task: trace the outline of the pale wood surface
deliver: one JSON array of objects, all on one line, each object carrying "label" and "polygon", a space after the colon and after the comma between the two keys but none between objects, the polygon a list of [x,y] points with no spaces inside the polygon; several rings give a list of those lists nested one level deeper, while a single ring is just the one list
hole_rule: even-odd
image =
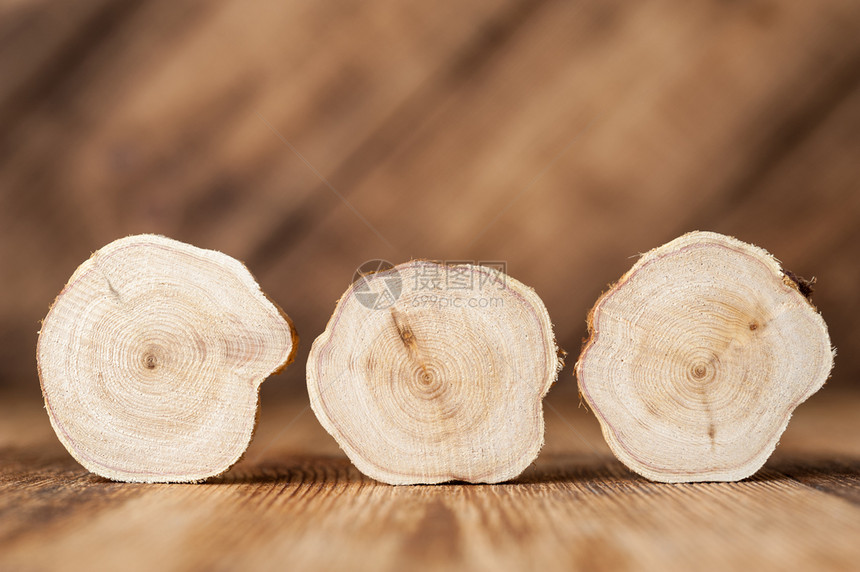
[{"label": "pale wood surface", "polygon": [[534,466],[515,482],[493,485],[389,486],[363,478],[314,419],[305,402],[298,400],[274,407],[263,404],[260,427],[246,458],[218,481],[201,485],[154,485],[113,483],[87,473],[69,457],[55,438],[39,402],[8,398],[0,404],[0,570],[180,569],[410,570],[414,569],[571,570],[659,569],[663,570],[770,569],[855,569],[860,555],[860,395],[824,390],[799,408],[773,458],[751,479],[735,483],[664,484],[648,482],[626,470],[605,447],[594,418],[563,392],[553,392],[547,400],[547,444]]},{"label": "pale wood surface", "polygon": [[774,257],[760,248],[714,232],[690,232],[647,253],[597,301],[589,316],[590,337],[575,367],[580,394],[598,416],[609,447],[627,467],[652,480],[663,482],[734,481],[748,477],[760,469],[774,449],[795,408],[822,387],[832,372],[834,354],[826,324],[808,298],[809,284],[786,274]]},{"label": "pale wood surface", "polygon": [[495,483],[515,478],[533,463],[544,442],[542,402],[563,365],[546,308],[534,290],[494,268],[464,264],[447,266],[428,261],[414,261],[361,278],[344,293],[323,334],[314,341],[307,364],[307,386],[311,407],[323,427],[336,439],[353,463],[366,475],[390,484],[428,484],[459,480],[475,483]]},{"label": "pale wood surface", "polygon": [[203,249],[155,235],[134,235],[105,245],[75,271],[42,323],[37,349],[38,369],[47,410],[56,433],[71,454],[93,473],[122,482],[191,482],[221,474],[243,455],[254,433],[260,383],[292,361],[298,339],[289,318],[268,299],[247,269],[238,261],[222,253]]}]

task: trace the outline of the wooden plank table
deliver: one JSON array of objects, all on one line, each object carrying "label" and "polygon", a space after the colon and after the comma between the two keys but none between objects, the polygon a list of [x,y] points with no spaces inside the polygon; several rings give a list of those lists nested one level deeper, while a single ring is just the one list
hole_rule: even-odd
[{"label": "wooden plank table", "polygon": [[[858,568],[860,529],[859,359],[860,207],[860,4],[856,0],[727,2],[468,0],[446,3],[80,0],[62,5],[42,0],[0,1],[0,405],[0,569],[373,569],[598,569]],[[772,250],[793,272],[820,278],[815,298],[840,352],[834,381],[799,410],[774,457],[758,475],[741,483],[668,485],[650,483],[629,473],[608,453],[594,418],[578,405],[568,369],[547,402],[547,445],[534,467],[513,484],[390,487],[362,478],[306,409],[306,398],[271,394],[265,386],[260,428],[246,458],[218,481],[197,485],[130,485],[89,476],[59,445],[38,402],[8,393],[36,388],[33,348],[39,320],[76,266],[94,250],[127,233],[158,232],[245,260],[267,292],[292,315],[304,341],[288,378],[300,385],[309,343],[322,329],[357,266],[371,258],[505,261],[510,274],[536,288],[551,312],[560,344],[575,355],[585,331],[585,315],[600,292],[634,263],[630,257],[696,228],[729,233]]]},{"label": "wooden plank table", "polygon": [[669,485],[649,482],[632,474],[611,457],[595,421],[566,384],[556,388],[546,402],[547,443],[536,464],[515,482],[495,485],[388,486],[371,481],[357,472],[318,424],[303,398],[264,399],[259,430],[245,458],[223,477],[200,485],[148,485],[113,483],[87,473],[59,446],[39,402],[4,396],[0,405],[0,570],[140,570],[163,569],[195,570],[262,569],[341,570],[487,569],[496,570],[735,569],[856,569],[860,554],[860,394],[826,390],[799,408],[775,455],[757,475],[743,482]]}]

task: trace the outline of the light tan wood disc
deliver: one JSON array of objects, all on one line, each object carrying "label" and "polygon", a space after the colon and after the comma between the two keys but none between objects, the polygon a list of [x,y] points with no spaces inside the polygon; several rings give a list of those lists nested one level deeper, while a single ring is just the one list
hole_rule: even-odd
[{"label": "light tan wood disc", "polygon": [[652,480],[669,482],[738,480],[751,475],[761,467],[773,451],[795,407],[823,386],[832,368],[833,353],[824,319],[801,291],[802,284],[783,272],[777,260],[763,249],[711,232],[692,232],[647,253],[596,302],[589,319],[590,337],[576,366],[580,391],[599,419],[605,438],[616,456],[632,470]]},{"label": "light tan wood disc", "polygon": [[[390,484],[436,483],[445,481],[498,482],[514,478],[533,462],[543,443],[542,399],[557,376],[560,363],[548,313],[534,290],[491,268],[469,265],[445,266],[425,261],[414,261],[359,279],[343,294],[324,333],[315,340],[310,353],[307,376],[311,405],[319,420],[363,473]],[[454,288],[447,279],[455,273],[460,280]],[[438,288],[428,287],[435,276]]]},{"label": "light tan wood disc", "polygon": [[119,481],[154,482],[197,481],[223,472],[239,459],[250,441],[256,420],[258,388],[265,378],[291,362],[298,339],[287,316],[263,294],[253,277],[240,262],[220,252],[205,250],[160,236],[140,235],[120,239],[99,250],[76,270],[43,321],[37,348],[38,365],[47,412],[59,439],[74,457],[91,472]]}]

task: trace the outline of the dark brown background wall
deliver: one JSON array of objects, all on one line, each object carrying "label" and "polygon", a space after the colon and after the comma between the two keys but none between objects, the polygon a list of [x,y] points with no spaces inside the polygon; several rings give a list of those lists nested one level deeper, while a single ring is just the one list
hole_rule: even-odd
[{"label": "dark brown background wall", "polygon": [[815,297],[839,349],[833,386],[856,387],[860,366],[860,296],[860,3],[850,0],[812,2],[744,1],[550,1],[372,2],[108,1],[2,0],[0,12],[0,385],[39,394],[33,352],[40,320],[74,268],[99,246],[129,233],[157,232],[244,259],[268,293],[293,316],[303,338],[298,363],[266,388],[303,390],[304,356],[360,263],[377,257],[401,263],[411,257],[506,261],[509,273],[536,288],[553,315],[561,345],[572,353],[558,389],[574,391],[571,367],[585,331],[585,314],[598,294],[632,264],[634,256],[691,229],[727,232],[769,249],[797,274],[819,277]]}]

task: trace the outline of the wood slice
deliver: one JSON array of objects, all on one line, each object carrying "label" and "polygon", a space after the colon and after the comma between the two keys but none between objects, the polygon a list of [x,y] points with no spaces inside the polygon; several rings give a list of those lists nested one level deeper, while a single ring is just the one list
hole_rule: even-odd
[{"label": "wood slice", "polygon": [[534,461],[543,443],[542,399],[556,378],[561,365],[548,314],[536,292],[510,277],[489,267],[464,264],[447,266],[425,261],[413,261],[356,280],[340,299],[324,333],[317,338],[311,349],[306,373],[313,412],[361,472],[373,478],[391,484],[437,483],[453,480],[493,483],[513,479]]},{"label": "wood slice", "polygon": [[89,471],[114,480],[138,482],[193,482],[224,472],[242,456],[251,438],[256,422],[258,388],[266,377],[283,369],[293,358],[298,339],[289,317],[264,295],[254,278],[240,262],[220,252],[202,249],[153,234],[123,238],[103,247],[77,269],[50,309],[39,334],[37,357],[42,389],[51,423],[64,446]]},{"label": "wood slice", "polygon": [[605,438],[615,455],[632,470],[652,480],[665,482],[732,481],[750,476],[762,466],[773,451],[795,407],[819,389],[830,375],[834,355],[824,320],[807,297],[809,285],[781,269],[779,262],[764,250],[724,235],[708,232],[692,232],[647,253],[597,301],[589,317],[590,337],[576,366],[580,391],[599,419]]}]

